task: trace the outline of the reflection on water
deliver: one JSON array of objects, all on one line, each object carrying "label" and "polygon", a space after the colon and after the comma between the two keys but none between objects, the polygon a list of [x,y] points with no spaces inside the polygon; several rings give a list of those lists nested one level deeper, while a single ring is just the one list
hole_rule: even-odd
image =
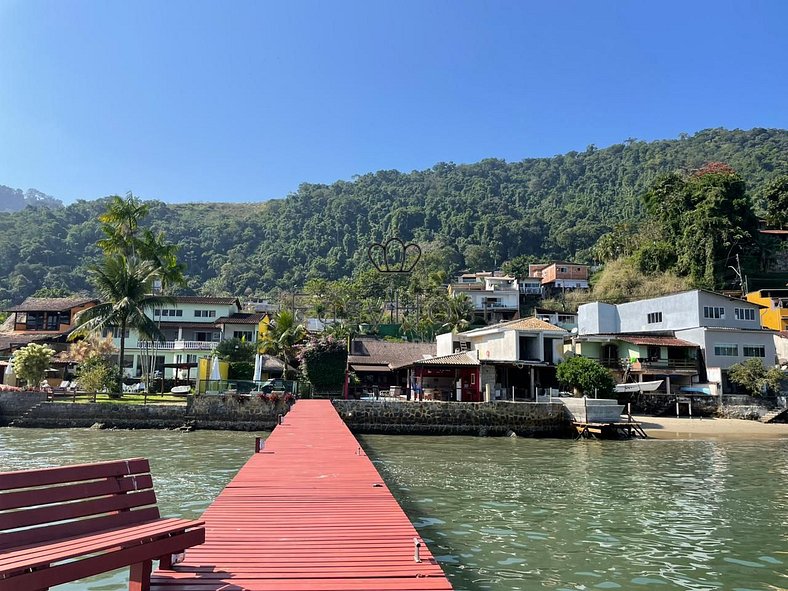
[{"label": "reflection on water", "polygon": [[[149,458],[161,515],[165,517],[198,518],[254,451],[254,435],[247,433],[200,431],[188,433],[172,431],[124,431],[77,429],[24,429],[0,428],[0,471],[13,470],[135,457]],[[128,588],[128,568],[77,583],[55,587],[64,591],[121,591]]]},{"label": "reflection on water", "polygon": [[691,589],[775,590],[788,588],[788,440],[752,442],[684,441],[580,442],[549,440],[364,436],[362,440],[399,499],[458,590],[579,589]]},{"label": "reflection on water", "polygon": [[[394,492],[458,590],[473,591],[618,589],[772,591],[788,589],[788,440],[747,442],[655,440],[620,442],[434,437],[365,436],[361,439]],[[4,470],[141,456],[150,458],[163,516],[198,517],[251,454],[253,434],[224,432],[37,430],[2,428],[0,432],[0,470]],[[127,569],[58,590],[120,591],[126,588]]]}]

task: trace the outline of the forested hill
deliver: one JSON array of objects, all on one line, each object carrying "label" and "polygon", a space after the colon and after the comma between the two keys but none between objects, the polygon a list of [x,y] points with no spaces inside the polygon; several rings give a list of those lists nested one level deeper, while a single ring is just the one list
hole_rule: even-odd
[{"label": "forested hill", "polygon": [[[150,225],[181,246],[179,259],[186,264],[192,290],[198,293],[260,294],[277,287],[292,289],[311,277],[338,278],[366,265],[366,250],[371,241],[394,235],[420,243],[425,250],[424,262],[434,268],[487,268],[524,253],[546,258],[584,259],[597,238],[618,223],[642,215],[639,195],[661,172],[696,168],[711,160],[727,162],[743,176],[757,204],[757,194],[766,181],[788,172],[788,130],[732,131],[712,129],[674,140],[647,142],[633,140],[606,148],[510,163],[491,159],[468,165],[439,164],[428,170],[411,172],[383,171],[328,185],[305,184],[287,198],[254,204],[167,204],[151,201]],[[106,207],[103,200],[83,201],[58,209],[30,208],[0,217],[0,299],[15,303],[41,287],[86,289],[85,267],[98,252],[94,245],[100,234],[95,218]]]},{"label": "forested hill", "polygon": [[61,201],[43,193],[35,189],[29,189],[23,192],[21,189],[14,189],[4,185],[0,185],[0,213],[7,212],[12,212],[21,210],[28,206],[57,207],[62,207],[63,203]]}]

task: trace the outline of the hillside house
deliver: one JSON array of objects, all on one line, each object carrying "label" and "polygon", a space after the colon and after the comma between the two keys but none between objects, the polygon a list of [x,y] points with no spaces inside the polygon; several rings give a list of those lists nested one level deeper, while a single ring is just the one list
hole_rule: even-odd
[{"label": "hillside house", "polygon": [[553,263],[535,264],[529,265],[529,276],[540,278],[542,290],[545,296],[549,296],[566,290],[585,289],[589,289],[589,266],[582,264],[558,261]]},{"label": "hillside house", "polygon": [[458,277],[456,282],[448,286],[449,294],[455,297],[459,294],[465,294],[473,304],[475,315],[482,318],[486,322],[495,322],[512,319],[519,314],[520,304],[520,290],[517,278],[486,272],[471,274],[464,274]]}]

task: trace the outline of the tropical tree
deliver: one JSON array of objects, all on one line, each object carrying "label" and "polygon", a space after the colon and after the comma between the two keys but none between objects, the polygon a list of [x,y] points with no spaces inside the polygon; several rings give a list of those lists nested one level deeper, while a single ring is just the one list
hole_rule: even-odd
[{"label": "tropical tree", "polygon": [[474,308],[473,303],[469,297],[465,294],[458,294],[453,297],[448,297],[445,301],[445,310],[443,314],[439,315],[439,319],[442,323],[439,332],[443,333],[448,332],[457,333],[469,327],[474,315]]},{"label": "tropical tree", "polygon": [[557,367],[557,378],[560,383],[569,388],[574,389],[575,393],[581,395],[589,395],[595,393],[599,396],[607,396],[613,393],[615,382],[613,376],[610,371],[595,360],[583,357],[571,357],[562,361]]},{"label": "tropical tree", "polygon": [[51,361],[55,351],[48,346],[36,343],[31,343],[15,352],[13,356],[13,369],[16,375],[26,381],[29,387],[38,389],[46,374],[46,370],[49,369]]},{"label": "tropical tree", "polygon": [[307,333],[303,325],[297,323],[295,316],[291,311],[283,310],[276,314],[267,328],[259,335],[258,348],[259,353],[271,355],[277,357],[288,366],[293,367],[297,364],[297,352],[296,345],[300,344],[306,337]]},{"label": "tropical tree", "polygon": [[118,391],[122,391],[122,380],[126,333],[129,329],[136,329],[142,337],[149,340],[162,342],[166,339],[154,321],[146,314],[155,308],[171,303],[171,299],[164,296],[151,295],[152,282],[158,275],[159,269],[150,261],[138,261],[121,254],[106,255],[100,264],[91,267],[89,271],[94,286],[101,303],[80,313],[77,317],[77,329],[70,334],[71,339],[90,334],[102,334],[109,330],[117,331],[120,342],[118,357],[118,366],[120,370],[118,381]]},{"label": "tropical tree", "polygon": [[232,362],[250,362],[254,360],[255,350],[255,344],[236,338],[231,338],[219,342],[214,352],[220,359]]},{"label": "tropical tree", "polygon": [[766,212],[766,220],[769,225],[776,229],[788,229],[788,175],[782,175],[766,185],[761,195],[762,200],[765,202]]},{"label": "tropical tree", "polygon": [[101,223],[101,228],[106,237],[97,242],[98,246],[106,253],[119,253],[128,256],[135,255],[139,241],[137,235],[140,220],[147,216],[149,212],[149,206],[128,192],[125,199],[117,195],[110,197],[110,202],[105,212],[97,218]]}]

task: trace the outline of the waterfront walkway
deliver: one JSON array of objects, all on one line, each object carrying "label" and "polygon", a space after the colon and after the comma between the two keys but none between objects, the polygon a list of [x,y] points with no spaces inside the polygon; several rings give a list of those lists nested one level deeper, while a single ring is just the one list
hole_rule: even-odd
[{"label": "waterfront walkway", "polygon": [[417,532],[329,401],[300,400],[266,441],[264,451],[254,454],[201,517],[206,523],[206,544],[187,550],[186,560],[172,571],[157,571],[153,576],[152,591],[424,591],[451,590],[450,584],[425,545],[421,544],[419,564],[414,559],[414,542]]}]

